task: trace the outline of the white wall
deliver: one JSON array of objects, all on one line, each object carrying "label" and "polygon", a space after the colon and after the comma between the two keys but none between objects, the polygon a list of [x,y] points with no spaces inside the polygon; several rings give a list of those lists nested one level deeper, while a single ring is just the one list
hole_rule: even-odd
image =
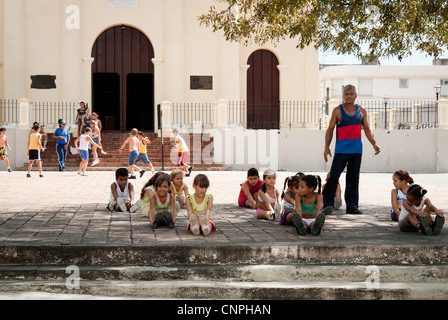
[{"label": "white wall", "polygon": [[0,0],[0,45],[1,43],[0,50],[0,99],[5,97],[4,96],[4,45],[3,47],[4,41],[4,0]]},{"label": "white wall", "polygon": [[[215,154],[221,155],[224,160],[230,149],[232,161],[223,162],[236,170],[246,170],[252,166],[262,168],[273,167],[279,170],[300,172],[325,172],[331,169],[331,157],[327,164],[324,160],[323,155],[326,131],[312,130],[292,130],[270,131],[259,140],[260,131],[247,130],[247,131],[235,133],[233,137],[233,144],[227,140],[215,142]],[[443,142],[448,140],[448,130],[434,129],[436,130],[397,130],[393,131],[377,130],[373,131],[377,144],[383,149],[379,155],[374,155],[373,147],[363,134],[363,143],[364,149],[361,172],[393,172],[399,169],[403,169],[413,173],[448,173],[448,145]],[[335,133],[330,149],[334,152]],[[277,139],[275,148],[271,145],[273,137]],[[244,157],[240,154],[241,150],[245,150]],[[245,159],[245,163],[237,162],[241,159]],[[225,137],[224,133],[220,133],[219,137]],[[269,156],[267,161],[265,155]]]}]

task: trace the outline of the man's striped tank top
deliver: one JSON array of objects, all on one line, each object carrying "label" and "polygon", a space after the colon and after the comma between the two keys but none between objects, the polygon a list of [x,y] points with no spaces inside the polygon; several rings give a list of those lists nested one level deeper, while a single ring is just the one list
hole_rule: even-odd
[{"label": "man's striped tank top", "polygon": [[337,136],[336,143],[335,154],[339,153],[344,154],[362,154],[363,148],[361,139],[362,121],[362,116],[361,111],[358,105],[355,105],[356,109],[355,113],[351,116],[346,113],[344,109],[342,104],[339,106],[341,115],[341,120],[339,124],[337,124]]}]

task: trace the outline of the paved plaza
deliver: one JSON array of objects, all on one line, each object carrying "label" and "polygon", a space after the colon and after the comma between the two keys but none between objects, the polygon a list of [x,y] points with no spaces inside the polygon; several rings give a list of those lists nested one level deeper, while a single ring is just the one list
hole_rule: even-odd
[{"label": "paved plaza", "polygon": [[[82,177],[73,172],[44,172],[44,177],[40,179],[37,172],[32,172],[32,178],[26,178],[26,172],[0,172],[1,189],[0,242],[1,246],[16,245],[82,246],[123,245],[148,246],[159,245],[205,245],[218,244],[223,245],[289,243],[293,244],[302,243],[308,245],[363,245],[407,245],[411,244],[434,245],[448,244],[448,232],[445,225],[440,236],[434,237],[423,236],[419,233],[413,234],[400,233],[397,228],[397,223],[390,220],[390,194],[392,186],[392,173],[362,173],[360,184],[360,208],[364,215],[345,215],[345,206],[327,218],[322,235],[315,237],[310,235],[299,236],[292,226],[280,226],[277,222],[255,219],[255,210],[237,207],[237,200],[241,183],[246,179],[246,171],[203,172],[209,177],[211,184],[209,191],[214,196],[213,217],[217,227],[217,231],[208,236],[195,236],[187,231],[186,209],[180,211],[174,230],[164,227],[154,230],[150,227],[148,218],[143,217],[141,210],[133,213],[110,212],[106,207],[110,192],[110,185],[114,180],[114,172],[97,172],[91,171],[87,177]],[[412,174],[415,182],[427,188],[429,197],[435,206],[448,214],[448,174]],[[137,199],[142,187],[150,177],[151,173],[146,173],[143,178],[131,181],[134,185]],[[293,172],[277,172],[277,188],[282,188],[285,178]],[[188,187],[192,186],[194,176],[200,172],[193,172],[191,176],[184,179]],[[345,186],[344,174],[341,178],[342,190]],[[317,173],[324,179],[325,173]]]}]

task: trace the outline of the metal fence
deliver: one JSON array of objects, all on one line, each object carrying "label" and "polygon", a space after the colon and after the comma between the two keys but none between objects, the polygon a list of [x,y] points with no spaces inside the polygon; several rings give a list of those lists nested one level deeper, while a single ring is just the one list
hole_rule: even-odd
[{"label": "metal fence", "polygon": [[404,129],[425,129],[436,128],[438,124],[438,106],[436,101],[430,101],[427,100],[423,101],[358,101],[359,104],[366,108],[370,118],[376,118],[371,121],[371,126],[373,123],[373,129],[397,130]]},{"label": "metal fence", "polygon": [[19,104],[18,100],[12,100],[0,99],[0,124],[2,124],[19,123],[20,119],[19,112]]},{"label": "metal fence", "polygon": [[[316,129],[325,129],[332,111],[326,101],[280,101],[275,103],[249,104],[245,101],[229,101],[226,108],[228,127],[237,126],[249,129],[299,129],[303,128]],[[403,129],[423,129],[436,128],[438,124],[438,107],[436,101],[367,101],[360,100],[356,102],[367,109],[369,121],[372,129],[398,130]],[[172,103],[171,108],[171,123],[175,126],[193,128],[195,123],[199,123],[202,130],[212,128],[214,124],[215,109],[213,103]],[[77,102],[35,102],[30,105],[30,123],[37,122],[44,125],[57,125],[59,119],[63,119],[70,123],[75,123],[78,106]],[[20,123],[20,103],[16,100],[0,99],[0,124]]]},{"label": "metal fence", "polygon": [[212,103],[173,103],[171,106],[171,122],[177,126],[182,127],[188,127],[193,128],[194,123],[200,124],[202,130],[211,128],[213,125],[213,112],[214,112]]},{"label": "metal fence", "polygon": [[31,105],[30,115],[31,119],[31,123],[37,122],[42,125],[57,125],[59,119],[64,119],[68,123],[72,124],[76,122],[77,110],[79,108],[79,104],[75,102],[33,102]]},{"label": "metal fence", "polygon": [[[248,103],[244,101],[229,101],[227,105],[227,125],[232,126],[238,126],[249,129],[325,129],[332,111],[326,101],[280,101],[276,103]],[[367,101],[360,100],[356,102],[363,106],[368,111],[368,119],[373,129],[383,130],[418,129],[425,129],[436,128],[438,124],[438,107],[436,101]],[[203,128],[209,128],[213,126],[213,104],[183,104],[179,103],[172,106],[171,113],[172,123],[178,126],[192,127],[194,121],[200,122]]]}]

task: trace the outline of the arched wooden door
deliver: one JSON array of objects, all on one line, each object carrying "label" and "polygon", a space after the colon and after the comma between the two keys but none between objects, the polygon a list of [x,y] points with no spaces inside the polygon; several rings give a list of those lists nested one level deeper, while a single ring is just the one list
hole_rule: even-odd
[{"label": "arched wooden door", "polygon": [[250,65],[247,76],[247,129],[279,129],[280,105],[280,98],[279,71],[277,67],[279,64],[277,57],[271,52],[267,50],[257,50],[251,54],[248,60],[248,65]]},{"label": "arched wooden door", "polygon": [[135,128],[147,131],[154,131],[154,66],[151,60],[154,58],[154,49],[147,36],[137,29],[129,26],[122,25],[109,28],[98,37],[92,49],[92,55],[95,59],[92,65],[92,98],[93,110],[99,114],[105,130],[115,130],[126,131]]}]

